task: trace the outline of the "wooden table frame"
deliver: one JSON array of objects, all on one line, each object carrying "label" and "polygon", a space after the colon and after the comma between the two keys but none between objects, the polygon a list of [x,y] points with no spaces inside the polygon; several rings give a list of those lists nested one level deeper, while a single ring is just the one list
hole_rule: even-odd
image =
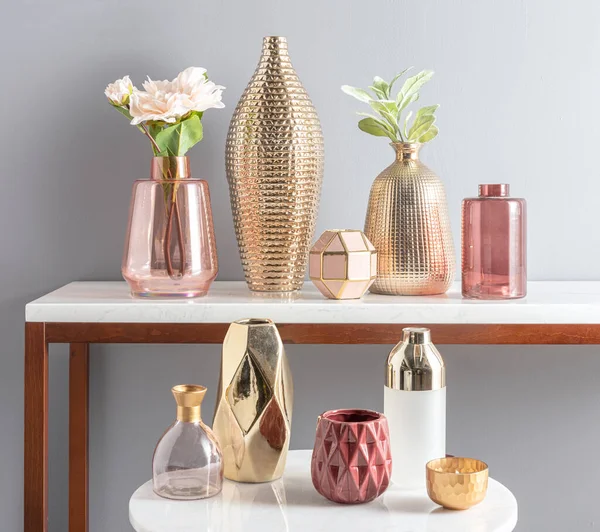
[{"label": "wooden table frame", "polygon": [[[27,322],[25,331],[24,478],[24,532],[47,532],[48,419],[48,345],[52,343],[70,343],[69,395],[69,532],[88,532],[88,421],[89,343],[215,344],[223,342],[229,323],[59,323]],[[600,324],[577,325],[569,324],[422,324],[431,328],[436,344],[496,344],[511,345],[534,344],[600,344]],[[395,344],[400,336],[402,328],[412,324],[326,324],[286,323],[277,325],[283,341],[296,344]]]}]

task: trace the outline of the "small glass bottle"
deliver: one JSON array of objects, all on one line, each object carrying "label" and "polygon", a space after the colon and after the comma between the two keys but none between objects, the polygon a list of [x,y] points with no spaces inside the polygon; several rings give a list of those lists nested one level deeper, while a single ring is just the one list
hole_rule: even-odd
[{"label": "small glass bottle", "polygon": [[156,494],[169,499],[186,500],[200,499],[213,496],[221,492],[223,476],[222,454],[218,443],[212,431],[201,420],[201,404],[207,388],[197,385],[178,385],[171,389],[177,403],[177,418],[174,424],[169,427],[156,446],[153,458],[153,489]]},{"label": "small glass bottle", "polygon": [[509,184],[481,184],[479,188],[479,197],[464,199],[462,205],[462,294],[464,298],[481,299],[506,299],[521,298],[526,295],[527,282],[526,265],[526,199],[509,197]]}]

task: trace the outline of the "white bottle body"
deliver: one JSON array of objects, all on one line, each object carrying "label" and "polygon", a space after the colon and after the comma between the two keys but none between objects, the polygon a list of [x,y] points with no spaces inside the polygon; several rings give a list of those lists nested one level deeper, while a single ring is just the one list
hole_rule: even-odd
[{"label": "white bottle body", "polygon": [[435,390],[423,391],[411,391],[397,390],[384,386],[384,413],[387,418],[389,427],[392,459],[392,482],[399,487],[407,489],[417,489],[426,487],[426,475],[425,466],[428,461],[445,456],[446,450],[446,387]]}]

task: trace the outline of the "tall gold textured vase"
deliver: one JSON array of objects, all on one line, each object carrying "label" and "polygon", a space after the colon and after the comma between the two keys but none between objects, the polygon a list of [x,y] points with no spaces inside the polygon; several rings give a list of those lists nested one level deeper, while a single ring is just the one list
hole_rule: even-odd
[{"label": "tall gold textured vase", "polygon": [[442,181],[419,159],[420,143],[392,143],[397,159],[375,179],[371,189],[364,232],[378,252],[378,276],[369,290],[375,293],[393,295],[427,295],[444,293],[448,290],[455,276],[455,255],[445,191]]},{"label": "tall gold textured vase", "polygon": [[276,327],[270,319],[248,319],[231,323],[223,344],[221,373],[213,429],[222,449],[225,478],[243,482],[264,482],[277,479],[283,474],[289,446],[293,398],[293,381],[282,342]]},{"label": "tall gold textured vase", "polygon": [[231,121],[226,146],[226,166],[235,230],[246,280],[251,290],[284,292],[298,290],[303,284],[309,251],[314,232],[320,196],[324,158],[323,136],[317,114],[290,61],[285,37],[264,37],[262,53],[258,66],[236,108]]}]

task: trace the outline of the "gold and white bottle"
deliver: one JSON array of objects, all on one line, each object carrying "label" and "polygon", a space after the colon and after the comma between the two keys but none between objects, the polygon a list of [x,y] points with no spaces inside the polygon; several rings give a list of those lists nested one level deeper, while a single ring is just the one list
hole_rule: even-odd
[{"label": "gold and white bottle", "polygon": [[426,483],[426,463],[431,460],[445,456],[446,422],[446,398],[445,365],[441,355],[431,341],[430,329],[411,327],[403,329],[403,339],[391,351],[386,364],[386,380],[384,390],[384,413],[388,420],[393,465],[392,470],[392,482],[399,487],[409,489],[424,488]]}]

